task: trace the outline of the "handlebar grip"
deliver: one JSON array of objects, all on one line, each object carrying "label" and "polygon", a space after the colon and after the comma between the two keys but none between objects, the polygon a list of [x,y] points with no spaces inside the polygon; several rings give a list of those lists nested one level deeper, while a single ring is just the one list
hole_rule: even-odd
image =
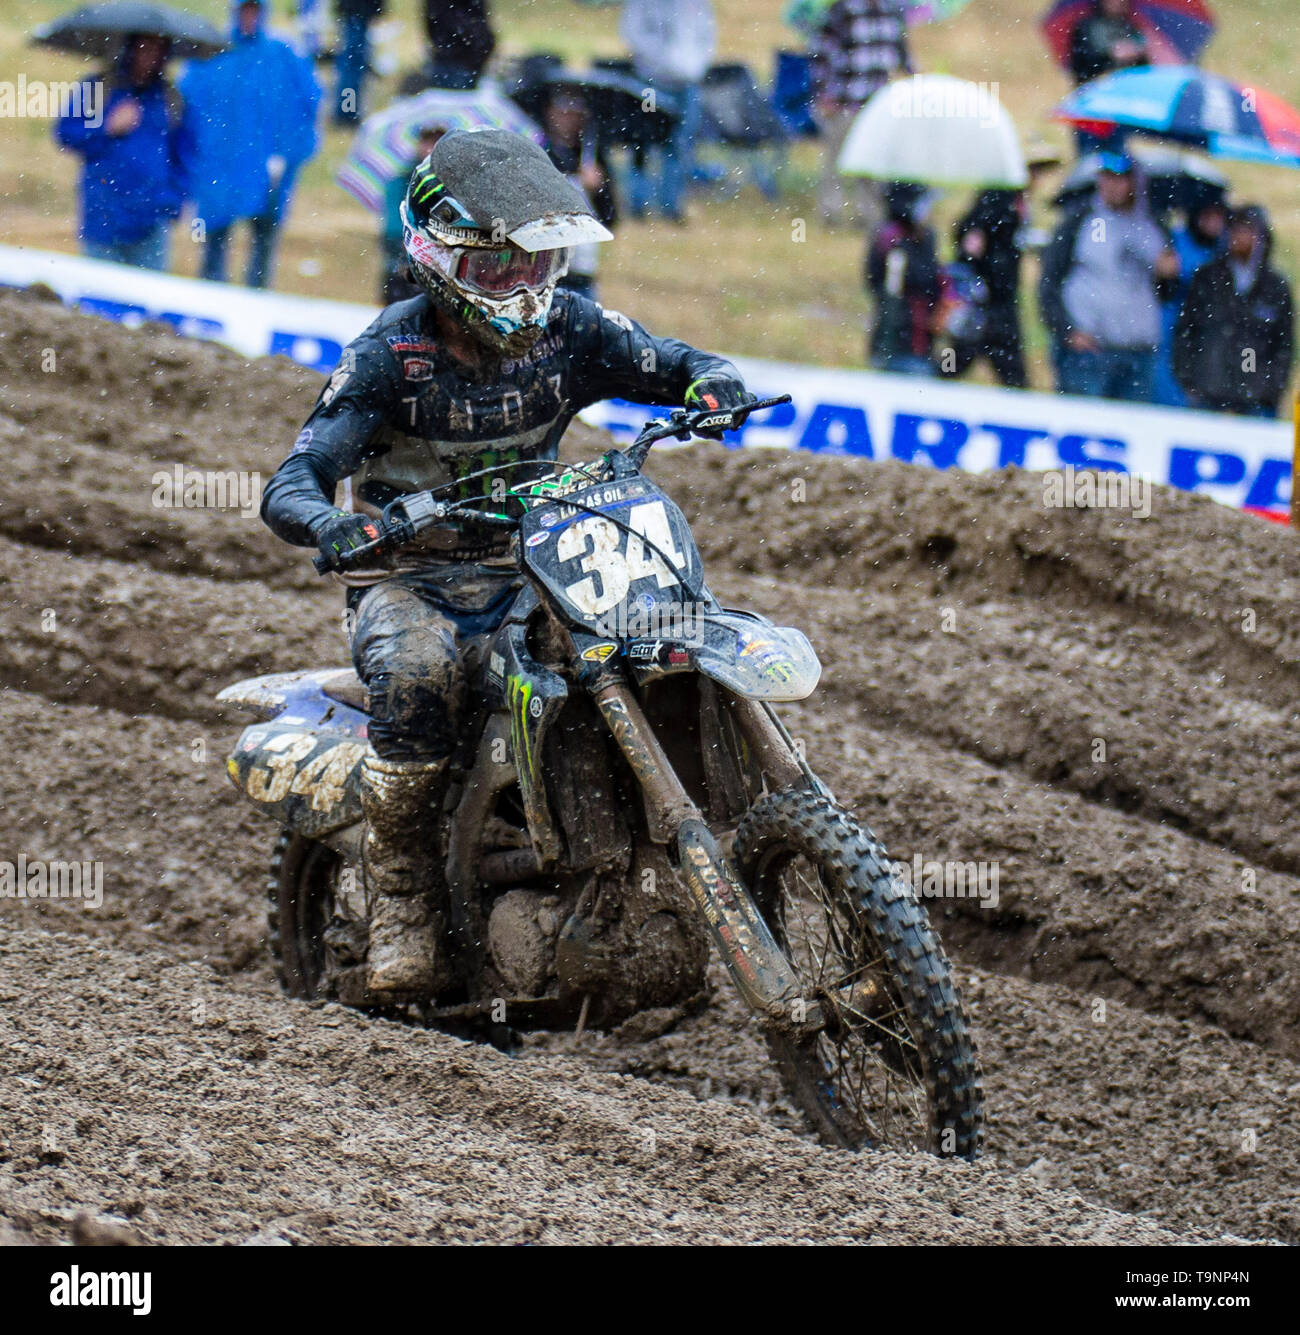
[{"label": "handlebar grip", "polygon": [[399,528],[382,532],[379,538],[342,553],[332,560],[321,554],[313,558],[313,566],[322,575],[330,572],[341,573],[362,564],[365,558],[380,554],[384,554],[406,539],[406,530]]},{"label": "handlebar grip", "polygon": [[741,411],[747,416],[755,411],[762,410],[792,402],[792,396],[788,393],[784,393],[764,399],[758,399],[751,403],[742,405]]},{"label": "handlebar grip", "polygon": [[756,399],[750,402],[739,405],[731,411],[733,429],[737,429],[744,424],[753,413],[781,405],[791,401],[792,396],[788,393],[763,399]]}]

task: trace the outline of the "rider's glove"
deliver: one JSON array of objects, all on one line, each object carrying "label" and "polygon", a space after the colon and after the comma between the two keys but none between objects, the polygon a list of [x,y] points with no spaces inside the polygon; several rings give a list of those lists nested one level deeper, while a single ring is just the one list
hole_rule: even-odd
[{"label": "rider's glove", "polygon": [[379,537],[380,529],[374,520],[366,516],[339,510],[328,517],[316,532],[317,544],[322,555],[332,568],[338,568],[339,564],[347,555]]},{"label": "rider's glove", "polygon": [[[689,386],[684,396],[686,408],[693,413],[706,410],[726,412],[755,401],[755,396],[748,392],[743,382],[739,378],[721,374],[699,378]],[[721,430],[698,433],[717,439],[723,438]]]}]

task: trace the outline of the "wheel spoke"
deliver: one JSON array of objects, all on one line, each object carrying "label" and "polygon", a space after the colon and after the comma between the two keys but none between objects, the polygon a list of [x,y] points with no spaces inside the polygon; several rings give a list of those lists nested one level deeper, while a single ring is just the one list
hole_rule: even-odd
[{"label": "wheel spoke", "polygon": [[902,1149],[922,1147],[927,1141],[928,1113],[918,1046],[909,1031],[901,998],[892,992],[890,962],[875,944],[857,905],[830,890],[816,866],[792,857],[781,869],[776,900],[778,933],[807,993],[823,998],[835,1032],[822,1032],[815,1044],[827,1087],[851,1138]]}]

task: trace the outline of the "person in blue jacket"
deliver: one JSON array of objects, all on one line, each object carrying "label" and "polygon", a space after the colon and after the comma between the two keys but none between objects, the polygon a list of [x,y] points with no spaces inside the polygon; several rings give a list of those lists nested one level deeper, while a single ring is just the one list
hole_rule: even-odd
[{"label": "person in blue jacket", "polygon": [[261,0],[243,0],[235,6],[230,50],[191,65],[180,86],[192,113],[196,139],[190,174],[199,236],[205,241],[202,277],[225,282],[228,241],[235,222],[249,222],[251,241],[246,283],[249,287],[264,288],[269,281],[277,235],[286,214],[296,175],[317,147],[316,113],[322,93],[309,64],[287,44],[264,33],[265,6]]},{"label": "person in blue jacket", "polygon": [[1223,192],[1216,187],[1206,190],[1188,205],[1186,223],[1171,230],[1171,242],[1179,260],[1179,275],[1167,288],[1162,301],[1162,331],[1156,378],[1155,403],[1165,406],[1188,407],[1191,401],[1174,374],[1173,361],[1175,331],[1196,273],[1226,249],[1227,240],[1228,208]]},{"label": "person in blue jacket", "polygon": [[164,272],[168,266],[170,222],[180,215],[185,195],[185,167],[191,126],[180,93],[162,76],[171,46],[164,37],[141,34],[128,37],[113,69],[104,78],[104,96],[97,114],[64,115],[54,127],[59,145],[81,155],[84,162],[80,191],[81,213],[79,233],[85,255]]}]

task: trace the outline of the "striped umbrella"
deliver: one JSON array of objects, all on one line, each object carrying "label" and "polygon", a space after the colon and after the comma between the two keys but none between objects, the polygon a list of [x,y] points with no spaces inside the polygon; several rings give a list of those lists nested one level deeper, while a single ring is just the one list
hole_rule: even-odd
[{"label": "striped umbrella", "polygon": [[[1132,0],[1133,20],[1145,35],[1153,64],[1183,64],[1195,62],[1215,31],[1217,21],[1205,0]],[[1080,21],[1095,10],[1095,0],[1058,0],[1042,19],[1042,26],[1049,45],[1058,63],[1068,68],[1070,46],[1074,30]]]},{"label": "striped umbrella", "polygon": [[[783,22],[801,32],[812,32],[820,25],[834,0],[790,0],[783,14]],[[965,8],[970,0],[902,0],[906,10],[909,24],[920,24],[951,18]]]},{"label": "striped umbrella", "polygon": [[337,171],[335,181],[373,212],[382,211],[386,185],[396,177],[410,172],[414,166],[420,131],[434,125],[449,131],[482,128],[502,128],[542,142],[542,131],[511,101],[489,85],[466,91],[434,89],[397,101],[366,119],[357,131],[351,149]]},{"label": "striped umbrella", "polygon": [[965,8],[970,0],[906,0],[909,11],[908,18],[910,23],[923,23],[941,21],[954,17]]},{"label": "striped umbrella", "polygon": [[1211,157],[1268,163],[1300,169],[1300,112],[1265,90],[1235,83],[1192,66],[1123,70],[1081,86],[1056,109],[1057,118],[1076,123],[1125,126],[1164,139],[1203,148]]}]

